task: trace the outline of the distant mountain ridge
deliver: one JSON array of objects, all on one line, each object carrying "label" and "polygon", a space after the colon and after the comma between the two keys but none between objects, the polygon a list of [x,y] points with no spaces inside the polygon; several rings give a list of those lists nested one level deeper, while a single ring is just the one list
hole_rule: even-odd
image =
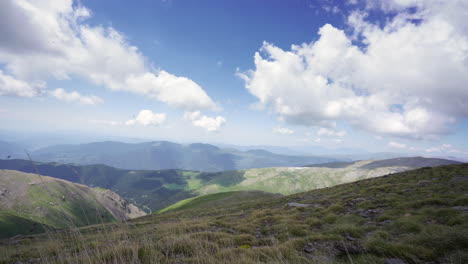
[{"label": "distant mountain ridge", "polygon": [[75,145],[59,145],[43,148],[32,152],[31,155],[34,161],[50,162],[73,163],[85,165],[96,164],[103,164],[122,169],[149,170],[174,169],[190,170],[210,172],[279,166],[300,166],[308,164],[340,161],[336,158],[316,156],[292,156],[276,154],[263,150],[240,151],[233,149],[223,149],[213,145],[200,143],[184,145],[166,141],[160,141],[140,143],[126,143],[110,141]]}]

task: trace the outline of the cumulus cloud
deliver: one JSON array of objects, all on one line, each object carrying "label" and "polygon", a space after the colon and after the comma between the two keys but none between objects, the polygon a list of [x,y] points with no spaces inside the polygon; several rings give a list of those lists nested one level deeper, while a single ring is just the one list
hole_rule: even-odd
[{"label": "cumulus cloud", "polygon": [[224,126],[226,122],[225,118],[221,116],[213,117],[209,117],[201,114],[200,111],[196,111],[192,112],[186,112],[184,115],[184,119],[190,121],[192,124],[194,126],[203,128],[210,132],[215,132],[220,130],[222,126]]},{"label": "cumulus cloud", "polygon": [[104,103],[102,99],[96,96],[92,95],[88,96],[84,96],[75,91],[73,91],[69,93],[64,90],[65,89],[59,88],[49,92],[51,96],[52,96],[59,100],[67,102],[74,102],[82,104],[93,105]]},{"label": "cumulus cloud", "polygon": [[141,110],[135,118],[136,119],[129,120],[124,123],[129,126],[133,125],[152,126],[158,126],[162,124],[166,121],[166,114],[162,113],[155,113],[150,110]]},{"label": "cumulus cloud", "polygon": [[42,82],[28,83],[17,79],[12,76],[4,74],[0,69],[0,96],[11,96],[28,97],[32,97],[44,94],[45,84]]},{"label": "cumulus cloud", "polygon": [[286,135],[290,135],[294,133],[294,131],[288,128],[284,127],[274,127],[273,129],[273,133],[277,134]]},{"label": "cumulus cloud", "polygon": [[0,61],[11,75],[28,83],[50,79],[69,79],[73,76],[80,76],[94,83],[116,91],[125,91],[143,95],[183,109],[215,109],[216,105],[200,86],[189,78],[176,76],[162,70],[153,69],[141,53],[138,48],[129,44],[124,35],[111,27],[86,25],[86,21],[90,16],[92,11],[69,0],[45,0],[41,1],[15,0],[0,1]]},{"label": "cumulus cloud", "polygon": [[407,145],[402,143],[394,142],[393,141],[388,143],[388,147],[398,149],[406,149],[407,147]]},{"label": "cumulus cloud", "polygon": [[[468,22],[465,18],[468,11],[468,5],[462,1],[398,1],[384,8],[397,10],[397,14],[391,17],[382,26],[367,20],[365,10],[353,12],[347,19],[352,32],[348,35],[344,31],[329,24],[323,26],[318,30],[319,37],[316,41],[299,45],[293,45],[290,50],[284,50],[265,41],[260,51],[254,54],[255,69],[237,74],[244,80],[247,90],[258,98],[260,104],[269,107],[287,122],[304,125],[321,126],[325,123],[343,120],[356,127],[379,134],[416,138],[434,137],[449,132],[449,128],[457,119],[468,117],[468,90],[465,86],[468,82]],[[375,1],[379,3],[391,1]]]},{"label": "cumulus cloud", "polygon": [[317,132],[317,136],[324,136],[344,137],[346,135],[346,131],[337,131],[333,129],[324,128],[320,128]]}]

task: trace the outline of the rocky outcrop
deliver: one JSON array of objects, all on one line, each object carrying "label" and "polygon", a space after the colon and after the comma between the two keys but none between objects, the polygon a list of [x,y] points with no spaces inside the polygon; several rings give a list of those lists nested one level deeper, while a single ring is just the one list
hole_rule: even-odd
[{"label": "rocky outcrop", "polygon": [[133,204],[128,203],[127,201],[113,191],[100,189],[93,189],[97,194],[97,198],[102,205],[117,219],[123,221],[134,218],[139,217],[146,215],[146,213],[142,210]]}]

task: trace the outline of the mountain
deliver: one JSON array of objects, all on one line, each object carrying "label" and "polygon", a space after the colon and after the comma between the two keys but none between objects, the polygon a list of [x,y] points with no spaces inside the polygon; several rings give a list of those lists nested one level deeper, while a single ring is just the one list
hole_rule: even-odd
[{"label": "mountain", "polygon": [[25,157],[24,149],[22,145],[10,142],[2,141],[0,141],[0,158],[5,159],[9,158],[7,157],[13,158],[17,158],[18,156]]},{"label": "mountain", "polygon": [[308,165],[304,166],[305,167],[312,167],[329,168],[344,168],[348,166],[352,165],[357,162],[353,161],[351,162],[336,162],[324,163]]},{"label": "mountain", "polygon": [[128,203],[115,193],[109,190],[94,188],[50,177],[10,170],[0,170],[0,225],[0,237],[6,237],[21,234],[37,233],[52,228],[66,228],[103,223],[118,220],[124,220],[145,215],[145,213],[132,204]]},{"label": "mountain", "polygon": [[[368,162],[359,168],[366,169],[374,169],[384,167],[404,167],[413,168],[430,167],[434,167],[443,165],[458,164],[463,163],[458,161],[438,158],[412,157],[401,157],[397,158],[378,160]],[[359,161],[355,161],[351,162],[336,162],[324,163],[309,165],[304,166],[306,167],[314,167],[337,168],[344,168],[354,164],[358,164]]]},{"label": "mountain", "polygon": [[[43,163],[39,162],[33,163],[28,160],[0,160],[0,169],[7,169],[33,173],[37,171],[41,174],[94,187],[99,187],[112,190],[127,200],[148,212],[157,211],[179,201],[201,195],[232,191],[262,191],[270,193],[289,194],[306,191],[319,188],[328,187],[344,183],[422,167],[440,165],[440,159],[418,158],[419,162],[408,162],[404,165],[383,161],[380,166],[369,168],[364,167],[378,161],[361,161],[337,168],[321,167],[280,167],[239,170],[220,172],[205,172],[178,170],[160,170],[156,171],[142,170],[123,170],[104,165],[84,165],[53,163]],[[459,162],[446,160],[444,164],[453,164]],[[258,155],[260,151],[255,151]]]},{"label": "mountain", "polygon": [[276,198],[272,197],[209,206],[193,207],[138,218],[121,225],[100,225],[95,227],[79,229],[79,236],[76,231],[51,233],[32,238],[26,237],[3,241],[0,263],[30,263],[37,258],[46,263],[66,260],[84,263],[307,263],[468,263],[468,200],[466,196],[468,189],[468,163],[430,168],[424,168]]},{"label": "mountain", "polygon": [[194,196],[190,190],[199,187],[201,180],[197,178],[200,172],[185,171],[179,170],[162,170],[156,171],[134,170],[126,170],[114,168],[106,165],[84,165],[53,163],[32,162],[28,160],[0,160],[0,168],[14,170],[31,173],[39,172],[41,175],[45,175],[93,187],[99,187],[112,190],[117,193],[125,199],[135,204],[139,207],[149,212],[153,210],[158,210],[176,202]]},{"label": "mountain", "polygon": [[156,170],[167,169],[179,169],[211,172],[241,169],[278,166],[301,166],[307,164],[337,161],[337,159],[331,157],[309,156],[292,156],[277,154],[266,151],[240,151],[233,149],[222,149],[213,145],[197,143],[185,145],[164,141],[137,143],[127,143],[107,141],[86,144],[72,145],[59,145],[42,148],[31,153],[32,158],[37,161],[50,162],[73,163],[85,165],[94,164],[103,164],[124,169]]},{"label": "mountain", "polygon": [[203,185],[195,191],[199,194],[207,194],[227,191],[256,190],[273,193],[289,194],[327,187],[368,178],[371,178],[393,173],[424,167],[429,167],[450,164],[458,164],[461,162],[446,160],[416,157],[414,158],[405,158],[377,161],[373,160],[345,163],[347,162],[327,163],[313,167],[282,167],[264,168],[243,170],[204,174],[202,174],[198,177],[203,179]]},{"label": "mountain", "polygon": [[395,166],[414,167],[412,168],[419,167],[432,167],[444,165],[457,164],[461,164],[462,162],[455,161],[443,159],[434,158],[414,157],[407,157],[403,158],[395,158],[391,159],[374,161],[361,167],[367,169],[372,169],[382,167]]}]

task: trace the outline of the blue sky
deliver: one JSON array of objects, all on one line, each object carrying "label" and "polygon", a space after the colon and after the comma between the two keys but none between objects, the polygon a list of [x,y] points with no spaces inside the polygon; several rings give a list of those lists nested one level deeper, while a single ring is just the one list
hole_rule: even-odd
[{"label": "blue sky", "polygon": [[0,7],[5,12],[0,32],[4,36],[0,44],[0,119],[4,130],[53,131],[81,131],[85,133],[184,142],[203,142],[245,145],[318,146],[332,148],[357,148],[367,150],[417,153],[422,155],[467,156],[468,108],[464,103],[468,96],[467,85],[468,67],[468,25],[463,18],[468,8],[461,0],[446,4],[442,1],[395,0],[389,1],[308,1],[304,0],[220,1],[139,1],[136,5],[125,1],[75,1],[51,0],[31,1],[4,1]]}]

